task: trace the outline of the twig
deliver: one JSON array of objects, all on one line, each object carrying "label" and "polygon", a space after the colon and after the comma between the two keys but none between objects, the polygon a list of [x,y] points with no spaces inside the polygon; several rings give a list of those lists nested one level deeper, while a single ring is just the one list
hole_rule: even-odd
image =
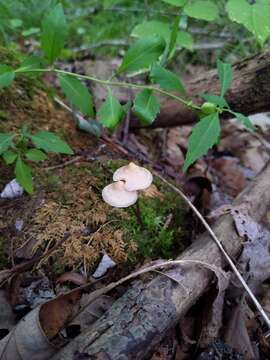
[{"label": "twig", "polygon": [[66,167],[67,166],[80,161],[82,160],[82,156],[77,156],[73,158],[72,159],[65,162],[64,163],[53,166],[47,167],[44,169],[47,171],[54,170]]},{"label": "twig", "polygon": [[[162,176],[155,172],[155,175],[168,186],[181,196],[182,198],[194,212],[200,220],[222,253],[226,259],[236,276],[250,297],[254,304],[257,309],[265,321],[270,331],[270,320],[266,313],[248,285],[240,273],[232,260],[228,254],[220,241],[215,234],[202,215],[182,191],[162,177]],[[270,332],[265,335],[265,337],[270,337]]]}]

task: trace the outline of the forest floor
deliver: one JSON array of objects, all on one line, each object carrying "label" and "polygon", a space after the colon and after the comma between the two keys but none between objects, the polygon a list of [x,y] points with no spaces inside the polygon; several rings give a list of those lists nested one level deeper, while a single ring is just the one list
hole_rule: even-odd
[{"label": "forest floor", "polygon": [[[0,278],[9,300],[0,315],[0,331],[3,336],[20,319],[37,305],[54,298],[64,292],[95,280],[92,276],[104,255],[108,255],[114,266],[106,275],[103,284],[109,284],[152,260],[175,258],[192,243],[203,230],[199,221],[179,196],[156,176],[150,188],[140,194],[140,210],[143,223],[142,227],[133,209],[119,209],[111,208],[103,202],[101,195],[102,188],[111,182],[113,172],[120,166],[132,161],[160,173],[176,185],[182,188],[204,216],[225,204],[229,204],[254,178],[263,168],[270,156],[270,129],[266,114],[253,118],[258,127],[255,133],[249,132],[233,121],[224,121],[222,136],[218,145],[186,174],[181,171],[187,146],[187,139],[193,127],[187,126],[164,129],[141,129],[126,133],[123,128],[111,137],[105,135],[99,139],[92,135],[78,130],[73,116],[54,100],[58,95],[57,83],[48,89],[32,78],[21,78],[8,90],[1,93],[0,131],[16,131],[26,124],[31,131],[43,129],[56,132],[68,142],[74,151],[73,157],[53,156],[41,166],[35,166],[35,194],[31,197],[26,195],[10,200],[0,199]],[[200,330],[196,321],[200,305],[207,307],[203,298],[179,325],[161,344],[151,360],[194,358],[200,345]],[[14,177],[12,170],[0,163],[0,190]],[[255,342],[252,337],[259,329],[252,315],[248,327],[251,341],[244,346],[249,355],[255,350],[248,347]],[[237,349],[235,353],[221,342],[224,351],[228,351],[228,359],[236,359],[243,349],[234,342],[226,342]],[[265,283],[260,297],[270,311],[268,300],[269,285]],[[219,351],[212,344],[200,359],[212,359],[209,354]],[[6,276],[7,269],[13,269],[19,264],[26,264],[25,268]],[[270,210],[264,217],[264,226],[270,227]],[[261,341],[261,354],[267,354],[269,347]],[[2,315],[10,306],[14,312],[9,318]],[[85,71],[89,71],[89,63],[75,64]],[[1,53],[0,59],[10,57],[9,62],[17,61],[11,55]],[[113,299],[118,297],[125,289],[121,288],[112,294]],[[103,72],[107,64],[99,62]],[[97,88],[101,100],[102,92]]]}]

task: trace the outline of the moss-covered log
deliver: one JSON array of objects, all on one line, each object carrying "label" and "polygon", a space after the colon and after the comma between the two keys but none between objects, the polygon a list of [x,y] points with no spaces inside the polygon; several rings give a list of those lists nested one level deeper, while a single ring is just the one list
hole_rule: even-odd
[{"label": "moss-covered log", "polygon": [[[109,360],[144,359],[149,355],[155,346],[209,287],[213,274],[204,268],[195,268],[187,267],[173,269],[168,273],[175,279],[180,282],[183,286],[178,285],[166,276],[157,276],[149,282],[138,281],[118,300],[114,304],[106,314],[101,318],[86,332],[80,335],[53,357],[54,360],[89,359]],[[254,220],[259,220],[270,205],[269,179],[270,175],[270,162],[251,184],[235,200],[234,205],[238,205],[248,201],[250,208],[250,213]],[[216,245],[206,232],[188,250],[184,252],[180,259],[194,259],[219,267],[223,267],[227,264]],[[216,224],[213,229],[227,251],[233,257],[238,255],[242,245],[242,239],[237,235],[231,215],[224,215]]]},{"label": "moss-covered log", "polygon": [[[257,113],[270,111],[270,49],[267,50],[255,56],[246,59],[237,63],[233,66],[234,78],[231,88],[226,95],[226,99],[228,103],[234,111],[249,115]],[[176,101],[166,99],[162,104],[161,111],[152,127],[169,127],[192,123],[197,120],[197,114]],[[220,86],[216,70],[211,70],[186,84],[186,88],[189,96],[193,98],[202,93],[206,93],[215,95],[219,95],[220,90]],[[131,126],[135,128],[142,126],[134,116]],[[200,103],[201,99],[196,102]]]}]

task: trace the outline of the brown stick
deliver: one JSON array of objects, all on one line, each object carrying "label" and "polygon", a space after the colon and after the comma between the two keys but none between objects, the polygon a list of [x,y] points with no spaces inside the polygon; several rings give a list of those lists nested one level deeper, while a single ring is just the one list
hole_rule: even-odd
[{"label": "brown stick", "polygon": [[[74,354],[83,354],[87,357],[100,360],[135,359],[143,359],[150,354],[154,347],[164,336],[170,328],[174,326],[187,311],[209,287],[212,277],[211,272],[204,268],[183,267],[171,270],[168,274],[184,286],[180,286],[165,276],[158,276],[148,282],[138,281],[119,299],[115,302],[109,311],[101,318],[86,332],[80,335],[76,339],[55,355],[54,360],[69,360],[74,359]],[[270,204],[269,180],[270,176],[270,162],[250,185],[237,198],[234,202],[235,206],[248,201],[251,209],[250,213],[258,222],[261,218]],[[224,267],[226,264],[218,248],[208,234],[203,234],[192,246],[178,258],[184,260],[198,260],[219,267]],[[231,215],[224,215],[216,224],[213,229],[230,256],[234,257],[239,254],[242,244],[242,240],[236,233]]]},{"label": "brown stick", "polygon": [[[261,53],[237,63],[233,66],[234,78],[231,88],[226,95],[226,100],[234,111],[249,115],[270,110],[270,48]],[[164,99],[161,106],[161,112],[151,127],[166,127],[177,126],[185,124],[191,124],[197,120],[197,114],[174,100]],[[186,84],[186,88],[189,96],[193,98],[197,96],[201,93],[206,93],[218,95],[220,87],[216,70],[212,70],[193,80]],[[133,115],[131,123],[132,128],[143,127]],[[197,103],[202,103],[198,98]]]}]

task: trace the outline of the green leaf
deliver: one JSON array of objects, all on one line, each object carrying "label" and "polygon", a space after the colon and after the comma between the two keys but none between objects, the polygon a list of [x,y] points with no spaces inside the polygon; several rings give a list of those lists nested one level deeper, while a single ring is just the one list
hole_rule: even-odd
[{"label": "green leaf", "polygon": [[185,90],[183,85],[179,79],[175,74],[168,70],[163,68],[157,63],[155,63],[152,67],[151,69],[150,76],[153,83],[155,83],[159,84],[161,88],[168,91],[173,90],[177,91],[181,93],[185,93]]},{"label": "green leaf", "polygon": [[233,112],[233,113],[240,122],[249,129],[253,131],[255,130],[255,126],[254,126],[249,118],[241,113],[235,112]]},{"label": "green leaf", "polygon": [[126,53],[124,57],[121,65],[118,70],[118,73],[121,73],[125,71],[134,72],[139,70],[148,68],[151,64],[159,58],[165,49],[166,44],[163,38],[156,36],[146,37],[140,39],[132,45]]},{"label": "green leaf", "polygon": [[0,88],[7,87],[11,84],[15,77],[15,73],[11,67],[7,65],[0,65]]},{"label": "green leaf", "polygon": [[38,56],[32,56],[25,58],[18,69],[17,68],[16,72],[22,72],[26,70],[37,69],[41,69],[44,65],[44,59]]},{"label": "green leaf", "polygon": [[[137,25],[132,31],[131,36],[140,38],[149,36],[149,34],[159,36],[163,38],[168,45],[170,42],[171,33],[172,29],[170,24],[165,22],[159,21],[147,21]],[[191,35],[187,32],[183,31],[178,31],[176,45],[187,49],[192,51],[193,45],[193,39]]]},{"label": "green leaf", "polygon": [[43,161],[47,159],[47,155],[42,151],[38,149],[29,149],[25,154],[26,158],[31,161],[38,162]]},{"label": "green leaf", "polygon": [[40,28],[32,27],[30,28],[21,32],[22,36],[27,37],[37,34],[40,32]]},{"label": "green leaf", "polygon": [[221,97],[223,97],[228,89],[230,88],[233,78],[233,73],[231,65],[218,60],[217,63],[218,73],[220,81],[221,87]]},{"label": "green leaf", "polygon": [[215,95],[203,94],[201,94],[201,97],[208,102],[210,102],[220,107],[221,108],[229,108],[229,106],[227,102],[223,97]]},{"label": "green leaf", "polygon": [[48,152],[67,154],[72,155],[73,151],[65,141],[61,140],[58,136],[53,133],[46,131],[42,131],[34,135],[31,135],[30,137],[33,143],[36,147],[45,151]]},{"label": "green leaf", "polygon": [[194,1],[190,1],[186,4],[184,8],[184,12],[189,16],[193,18],[209,21],[211,21],[215,20],[218,16],[218,8],[216,4],[212,1],[208,0],[196,0]]},{"label": "green leaf", "polygon": [[12,145],[12,141],[14,137],[14,135],[13,134],[5,133],[0,133],[0,155],[4,152]]},{"label": "green leaf", "polygon": [[164,2],[174,6],[180,7],[184,6],[187,1],[188,0],[161,0]]},{"label": "green leaf", "polygon": [[193,128],[192,133],[189,139],[188,149],[184,165],[184,171],[186,171],[188,167],[198,159],[207,153],[210,148],[218,141],[221,129],[220,128],[220,124],[219,117],[218,113],[214,113],[210,115],[201,119]]},{"label": "green leaf", "polygon": [[77,108],[85,115],[92,117],[94,116],[93,103],[92,97],[87,88],[81,81],[74,77],[69,75],[62,74],[58,75],[62,91],[66,96],[73,106]]},{"label": "green leaf", "polygon": [[58,4],[49,12],[42,23],[41,42],[41,46],[43,51],[50,63],[53,63],[55,59],[59,56],[64,46],[65,39],[67,34],[67,25],[62,5]]},{"label": "green leaf", "polygon": [[177,46],[183,48],[184,48],[191,51],[193,50],[193,38],[191,34],[185,31],[178,31],[177,42]]},{"label": "green leaf", "polygon": [[9,151],[4,152],[2,155],[3,158],[6,164],[9,165],[13,163],[16,159],[17,158],[17,154],[13,152],[8,150]]},{"label": "green leaf", "polygon": [[97,116],[99,120],[103,126],[110,129],[114,129],[122,119],[124,112],[122,107],[117,98],[113,96],[112,92],[110,90],[105,101],[102,105],[97,114]]},{"label": "green leaf", "polygon": [[245,0],[229,0],[226,6],[227,11],[231,20],[243,25],[254,35],[259,43],[263,45],[270,36],[270,28],[269,24],[270,14],[270,4],[269,0],[255,0],[252,4]]},{"label": "green leaf", "polygon": [[23,162],[20,156],[19,155],[16,162],[15,171],[16,179],[23,188],[30,194],[34,193],[33,192],[33,182],[32,178],[31,169],[28,165]]},{"label": "green leaf", "polygon": [[133,110],[135,114],[144,125],[148,125],[152,124],[160,110],[160,105],[158,99],[153,95],[153,91],[148,89],[144,89],[136,95],[134,102]]},{"label": "green leaf", "polygon": [[170,38],[168,42],[166,47],[166,51],[164,53],[162,58],[161,65],[165,66],[164,65],[166,62],[168,57],[169,59],[174,53],[174,51],[176,47],[178,32],[179,25],[180,19],[180,15],[178,15],[175,19],[171,31]]}]

